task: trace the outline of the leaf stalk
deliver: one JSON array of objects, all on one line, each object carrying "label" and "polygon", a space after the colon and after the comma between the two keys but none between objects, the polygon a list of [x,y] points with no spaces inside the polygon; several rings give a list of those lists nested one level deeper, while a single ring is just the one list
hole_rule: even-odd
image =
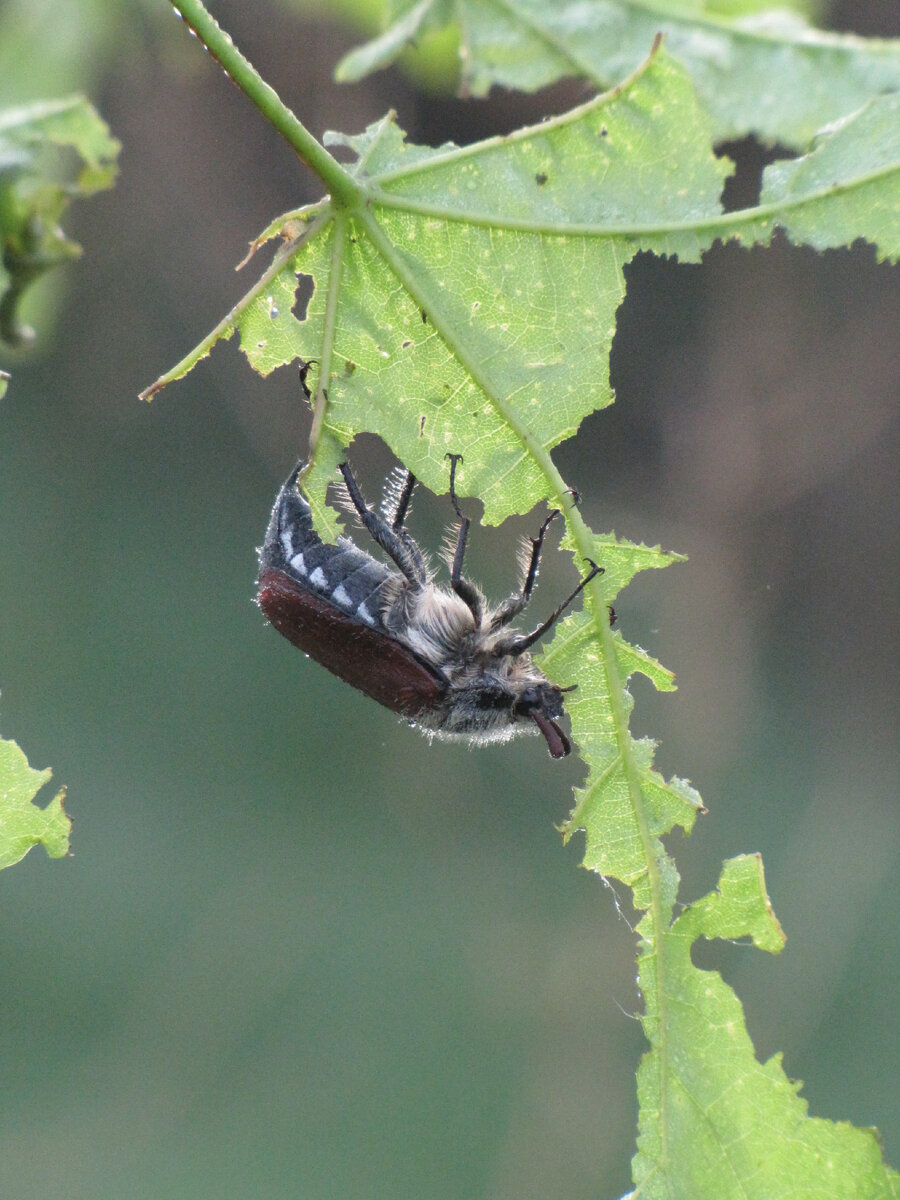
[{"label": "leaf stalk", "polygon": [[265,82],[246,57],[238,50],[230,36],[219,26],[200,0],[170,0],[173,8],[237,87],[241,89],[269,123],[281,134],[301,160],[323,180],[333,201],[341,207],[352,208],[361,203],[361,190],[353,178],[341,165],[309,132],[279,97],[273,88]]}]

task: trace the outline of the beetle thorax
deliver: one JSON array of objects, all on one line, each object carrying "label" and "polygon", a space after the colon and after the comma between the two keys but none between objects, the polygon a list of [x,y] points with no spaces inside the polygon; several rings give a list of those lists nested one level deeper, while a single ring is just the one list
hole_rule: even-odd
[{"label": "beetle thorax", "polygon": [[386,626],[423,660],[442,671],[455,689],[482,684],[509,690],[512,697],[529,685],[545,682],[545,677],[533,664],[529,654],[496,654],[496,645],[509,639],[509,631],[491,629],[492,609],[482,604],[482,617],[477,624],[470,608],[460,597],[446,587],[431,582],[420,588],[410,588],[398,576],[396,591],[387,604],[384,618]]}]

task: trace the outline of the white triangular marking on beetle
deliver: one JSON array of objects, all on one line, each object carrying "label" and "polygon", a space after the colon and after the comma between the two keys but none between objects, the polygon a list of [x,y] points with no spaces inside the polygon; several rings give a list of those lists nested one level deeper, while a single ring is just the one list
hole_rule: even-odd
[{"label": "white triangular marking on beetle", "polygon": [[291,566],[301,575],[307,575],[307,570],[303,554],[302,552],[299,552],[290,559]]},{"label": "white triangular marking on beetle", "polygon": [[343,587],[343,584],[339,584],[332,593],[331,599],[339,606],[347,610],[352,611],[354,606],[351,598]]},{"label": "white triangular marking on beetle", "polygon": [[328,587],[328,581],[321,567],[316,567],[309,577],[311,583],[315,586],[324,590]]},{"label": "white triangular marking on beetle", "polygon": [[376,623],[375,619],[367,608],[365,602],[366,601],[361,602],[356,611],[358,616],[367,623],[374,626]]}]

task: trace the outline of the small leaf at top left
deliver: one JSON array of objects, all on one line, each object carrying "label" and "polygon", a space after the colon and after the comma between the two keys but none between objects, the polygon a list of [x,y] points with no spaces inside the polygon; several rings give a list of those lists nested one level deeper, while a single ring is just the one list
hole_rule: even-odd
[{"label": "small leaf at top left", "polygon": [[81,254],[79,245],[66,236],[59,223],[72,200],[112,186],[120,146],[94,108],[81,96],[64,100],[36,103],[0,112],[0,342],[16,347],[33,339],[33,331],[23,324],[19,312],[22,299],[32,283],[49,270]]}]

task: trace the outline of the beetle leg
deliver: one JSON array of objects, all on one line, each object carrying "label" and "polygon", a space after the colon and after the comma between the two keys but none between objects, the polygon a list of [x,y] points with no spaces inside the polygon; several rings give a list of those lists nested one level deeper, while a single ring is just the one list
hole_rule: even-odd
[{"label": "beetle leg", "polygon": [[597,576],[603,573],[604,568],[597,565],[591,559],[586,559],[591,569],[569,596],[560,604],[548,618],[528,634],[512,639],[508,642],[497,645],[494,649],[494,654],[519,654],[527,650],[545,635],[585,587]]},{"label": "beetle leg", "polygon": [[520,593],[514,595],[497,607],[492,624],[492,628],[500,628],[507,624],[525,608],[529,601],[536,581],[544,537],[549,526],[560,513],[559,509],[553,509],[548,515],[542,524],[536,538],[530,539],[532,548],[527,569],[524,575]]},{"label": "beetle leg", "polygon": [[[338,465],[344,478],[349,496],[362,522],[373,538],[393,560],[407,579],[416,586],[421,587],[428,581],[428,570],[421,552],[412,538],[400,528],[389,525],[381,515],[369,507],[348,464],[344,462]],[[413,488],[409,486],[409,494],[406,498],[404,510],[408,507]]]},{"label": "beetle leg", "polygon": [[461,511],[455,489],[455,480],[457,465],[463,461],[462,455],[449,453],[444,456],[450,460],[450,477],[449,488],[451,501],[459,521],[456,545],[451,567],[451,585],[454,591],[465,603],[472,613],[476,626],[480,624],[482,612],[482,601],[479,593],[462,575],[462,567],[471,521]]},{"label": "beetle leg", "polygon": [[392,527],[395,532],[399,532],[403,526],[417,481],[411,471],[407,471],[403,485],[398,494],[396,509],[393,518]]}]

